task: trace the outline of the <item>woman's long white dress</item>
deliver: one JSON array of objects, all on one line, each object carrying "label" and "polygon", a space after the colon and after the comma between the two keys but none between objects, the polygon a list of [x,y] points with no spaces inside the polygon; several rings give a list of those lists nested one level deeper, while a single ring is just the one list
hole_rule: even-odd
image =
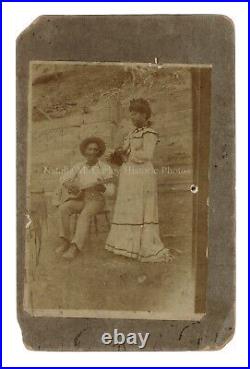
[{"label": "woman's long white dress", "polygon": [[165,248],[160,238],[159,232],[158,213],[157,183],[155,170],[151,162],[156,144],[158,140],[158,134],[152,129],[148,127],[134,129],[125,140],[123,149],[127,152],[127,160],[121,167],[117,195],[111,229],[107,239],[105,248],[113,253],[136,259],[142,262],[165,262],[170,260],[170,255],[169,250]]}]

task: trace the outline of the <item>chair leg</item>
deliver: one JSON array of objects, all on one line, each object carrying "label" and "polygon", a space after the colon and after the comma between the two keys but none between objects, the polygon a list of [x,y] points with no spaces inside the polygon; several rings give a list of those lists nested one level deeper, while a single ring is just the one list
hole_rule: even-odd
[{"label": "chair leg", "polygon": [[94,219],[95,231],[97,237],[98,234],[98,224],[97,217],[95,214]]}]

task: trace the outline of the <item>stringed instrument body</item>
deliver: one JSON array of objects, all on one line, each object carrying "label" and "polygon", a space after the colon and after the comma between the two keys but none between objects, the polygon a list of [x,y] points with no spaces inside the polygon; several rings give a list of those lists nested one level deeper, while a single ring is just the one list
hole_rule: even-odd
[{"label": "stringed instrument body", "polygon": [[[82,198],[84,194],[84,191],[88,190],[97,186],[95,185],[112,183],[114,178],[110,177],[112,178],[102,179],[98,179],[83,186],[82,185],[78,192],[74,191],[73,191],[68,188],[63,184],[58,187],[54,195],[53,203],[55,206],[59,206],[63,203],[70,200],[78,200]],[[66,182],[71,182],[72,185],[76,185],[74,180],[71,180]]]}]

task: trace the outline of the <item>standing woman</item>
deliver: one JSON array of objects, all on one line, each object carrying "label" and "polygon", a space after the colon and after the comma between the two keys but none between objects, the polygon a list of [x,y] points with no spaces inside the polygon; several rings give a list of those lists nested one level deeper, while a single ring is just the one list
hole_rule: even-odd
[{"label": "standing woman", "polygon": [[165,248],[160,238],[159,231],[158,208],[157,183],[155,171],[152,162],[155,147],[158,141],[158,135],[151,127],[150,116],[151,118],[151,109],[148,102],[141,98],[131,100],[129,108],[132,122],[135,127],[126,137],[122,148],[115,151],[111,157],[122,157],[123,161],[120,171],[119,181],[116,201],[111,229],[107,239],[105,247],[108,251],[144,262],[168,262],[173,260],[169,250]]}]

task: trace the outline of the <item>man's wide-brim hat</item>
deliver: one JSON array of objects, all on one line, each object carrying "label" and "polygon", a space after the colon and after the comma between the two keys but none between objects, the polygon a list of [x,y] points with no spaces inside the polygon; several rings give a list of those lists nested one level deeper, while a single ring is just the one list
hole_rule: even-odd
[{"label": "man's wide-brim hat", "polygon": [[98,155],[99,157],[103,155],[106,149],[106,147],[105,143],[101,138],[93,136],[92,136],[83,140],[80,145],[80,152],[81,152],[83,156],[87,146],[92,143],[96,143],[97,144],[99,148],[99,152]]}]

